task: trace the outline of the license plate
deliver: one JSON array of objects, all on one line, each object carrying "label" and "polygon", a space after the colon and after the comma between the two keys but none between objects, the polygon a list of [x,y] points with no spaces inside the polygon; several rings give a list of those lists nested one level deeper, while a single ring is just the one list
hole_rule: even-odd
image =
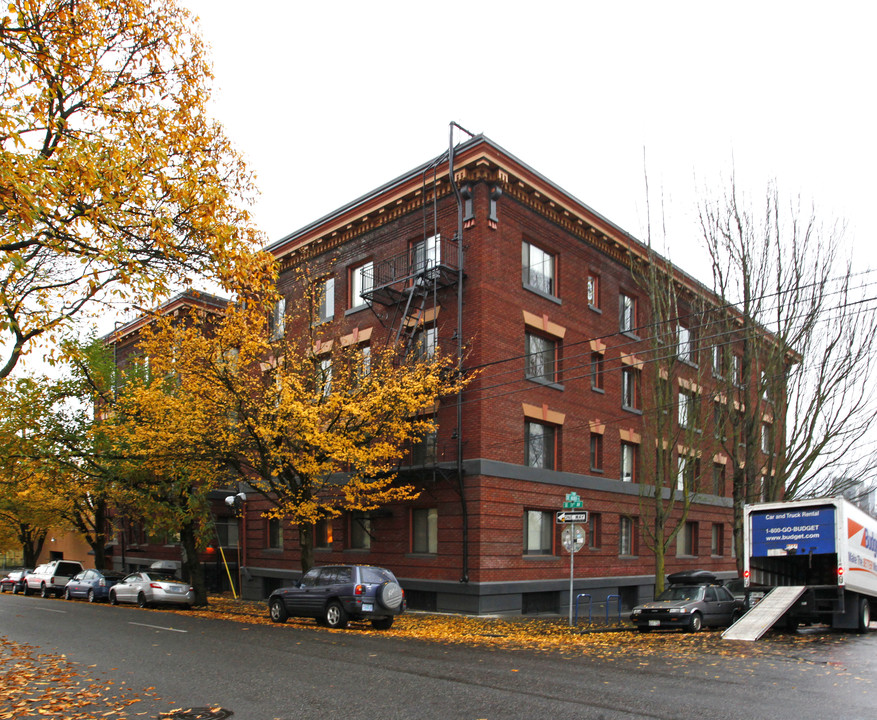
[{"label": "license plate", "polygon": [[171,593],[181,594],[185,591],[183,587],[179,586],[169,586],[167,590]]},{"label": "license plate", "polygon": [[372,612],[374,607],[372,603],[364,603],[361,609],[365,612]]},{"label": "license plate", "polygon": [[649,620],[647,624],[651,627],[660,627],[661,622],[659,621],[661,620]]}]

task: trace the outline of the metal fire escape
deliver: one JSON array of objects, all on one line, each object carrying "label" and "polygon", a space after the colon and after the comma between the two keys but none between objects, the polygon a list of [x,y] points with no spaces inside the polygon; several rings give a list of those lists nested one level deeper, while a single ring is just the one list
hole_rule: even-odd
[{"label": "metal fire escape", "polygon": [[[456,123],[451,122],[449,150],[424,169],[422,177],[423,219],[422,239],[398,255],[373,263],[371,277],[365,273],[362,296],[374,307],[376,303],[389,309],[386,314],[376,313],[388,330],[387,341],[405,345],[400,362],[413,356],[431,353],[439,338],[438,312],[442,300],[454,307],[453,337],[444,340],[455,343],[457,373],[463,373],[463,290],[464,268],[463,235],[463,195],[456,183],[454,163],[455,157],[454,128],[459,129],[471,137],[475,137]],[[456,425],[451,438],[455,444],[455,469],[441,468],[437,447],[431,464],[421,463],[422,471],[431,471],[433,478],[456,479],[461,505],[462,529],[462,557],[461,582],[469,582],[468,506],[463,474],[462,392],[458,392],[456,399]],[[438,200],[440,185],[437,175],[439,167],[446,162],[448,167],[448,178],[457,206],[455,235],[450,239],[443,237],[438,230]],[[453,296],[449,290],[455,287],[456,292]]]}]

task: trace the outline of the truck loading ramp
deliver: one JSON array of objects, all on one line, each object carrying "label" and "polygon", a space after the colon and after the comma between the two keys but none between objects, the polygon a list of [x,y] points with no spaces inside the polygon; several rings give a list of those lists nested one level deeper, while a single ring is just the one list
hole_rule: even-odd
[{"label": "truck loading ramp", "polygon": [[805,586],[782,586],[775,588],[745,614],[735,623],[722,633],[722,638],[726,640],[736,640],[755,641],[777,622],[805,591]]}]

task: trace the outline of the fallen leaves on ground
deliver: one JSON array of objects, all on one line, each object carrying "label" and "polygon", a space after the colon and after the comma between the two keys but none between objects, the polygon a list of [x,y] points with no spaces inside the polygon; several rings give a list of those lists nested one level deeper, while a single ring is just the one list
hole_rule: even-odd
[{"label": "fallen leaves on ground", "polygon": [[92,670],[67,660],[65,656],[41,652],[39,648],[0,637],[0,720],[10,720],[20,718],[55,718],[59,720],[93,720],[110,717],[119,720],[145,716],[141,701],[156,699],[149,689],[138,692],[110,680],[101,680]]}]

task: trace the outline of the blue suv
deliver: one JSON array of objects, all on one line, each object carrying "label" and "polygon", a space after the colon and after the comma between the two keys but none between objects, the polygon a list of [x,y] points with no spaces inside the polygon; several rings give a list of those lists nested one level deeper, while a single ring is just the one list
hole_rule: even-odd
[{"label": "blue suv", "polygon": [[315,618],[319,624],[332,628],[345,628],[350,620],[358,621],[369,620],[375,629],[383,630],[391,627],[396,616],[404,612],[405,604],[404,592],[392,572],[381,567],[358,565],[334,565],[313,568],[303,575],[298,584],[277,589],[267,598],[271,621],[283,623],[290,617],[306,617]]}]

